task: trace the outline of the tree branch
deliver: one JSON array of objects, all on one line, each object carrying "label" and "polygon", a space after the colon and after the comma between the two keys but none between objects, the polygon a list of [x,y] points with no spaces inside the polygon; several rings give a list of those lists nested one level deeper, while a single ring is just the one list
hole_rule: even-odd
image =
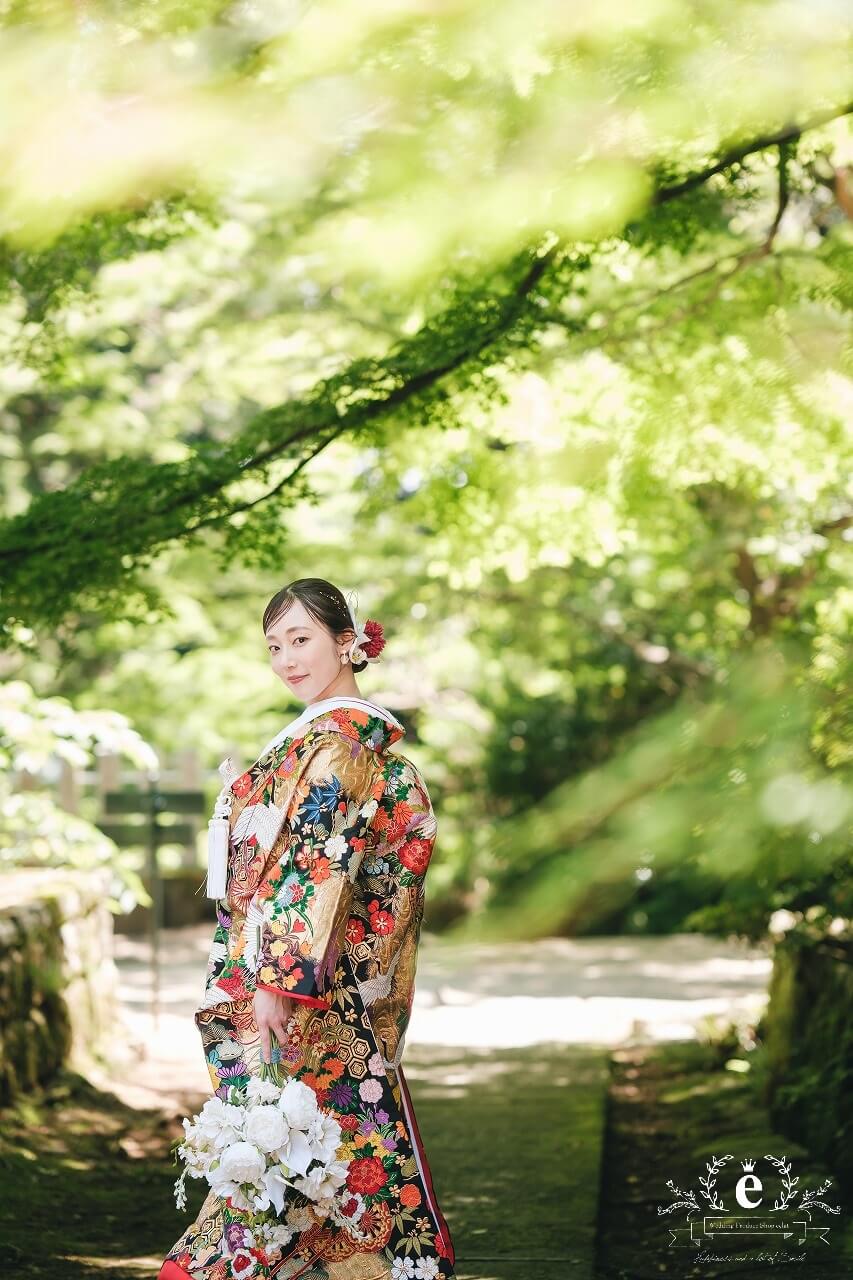
[{"label": "tree branch", "polygon": [[[149,559],[161,546],[257,505],[282,492],[321,450],[345,432],[361,432],[427,393],[508,338],[520,322],[542,318],[529,302],[558,251],[557,239],[516,257],[505,274],[518,274],[519,262],[526,264],[512,289],[504,293],[471,290],[413,335],[397,343],[385,358],[355,360],[342,372],[318,384],[307,396],[261,412],[229,443],[204,442],[183,462],[155,464],[127,457],[93,466],[64,490],[37,496],[24,513],[0,524],[0,556],[5,576],[6,618],[57,620],[79,599],[97,600],[121,593],[131,568]],[[659,187],[651,199],[653,207],[674,200],[753,153],[790,142],[807,130],[853,111],[851,104],[729,148],[719,159],[675,183]],[[234,501],[226,491],[242,478],[265,470],[271,461],[289,456],[295,459],[286,476],[259,498]],[[788,195],[780,188],[779,210],[768,240],[771,244]]]},{"label": "tree branch", "polygon": [[841,107],[830,108],[811,117],[799,125],[789,124],[774,132],[750,140],[749,142],[733,145],[716,161],[679,182],[659,189],[652,201],[654,205],[666,203],[702,185],[710,178],[741,162],[750,155],[772,147],[794,142],[807,132],[832,121],[853,113],[853,101]]}]

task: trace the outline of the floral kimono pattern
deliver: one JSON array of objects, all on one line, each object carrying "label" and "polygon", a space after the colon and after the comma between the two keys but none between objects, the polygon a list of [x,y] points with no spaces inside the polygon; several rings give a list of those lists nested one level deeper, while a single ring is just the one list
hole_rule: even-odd
[{"label": "floral kimono pattern", "polygon": [[[317,715],[272,748],[231,784],[230,845],[226,895],[216,904],[217,922],[210,950],[203,1001],[195,1015],[214,1092],[223,1097],[228,1085],[243,1085],[260,1072],[260,1045],[251,996],[258,985],[290,996],[294,1002],[286,1043],[274,1052],[283,1071],[314,1089],[320,1106],[335,1116],[347,1136],[342,1156],[351,1163],[345,1186],[360,1229],[354,1233],[303,1205],[290,1211],[285,1223],[296,1233],[277,1259],[250,1274],[292,1280],[454,1280],[454,1247],[437,1199],[400,1061],[413,1000],[417,949],[424,904],[424,882],[435,839],[436,822],[425,783],[411,760],[387,748],[405,733],[397,723],[354,702]],[[168,1253],[158,1280],[232,1280],[231,1260],[222,1239],[238,1214],[211,1190],[197,1216]]]}]

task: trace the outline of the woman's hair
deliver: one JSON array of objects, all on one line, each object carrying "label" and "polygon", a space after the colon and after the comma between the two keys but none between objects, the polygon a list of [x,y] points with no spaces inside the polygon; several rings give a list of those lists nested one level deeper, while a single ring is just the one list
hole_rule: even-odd
[{"label": "woman's hair", "polygon": [[[262,627],[264,633],[289,609],[295,600],[300,601],[308,612],[334,635],[353,630],[353,625],[347,602],[340,589],[323,578],[302,578],[294,581],[277,592],[269,602],[263,614]],[[368,664],[366,660],[352,665],[353,673],[360,673]]]}]

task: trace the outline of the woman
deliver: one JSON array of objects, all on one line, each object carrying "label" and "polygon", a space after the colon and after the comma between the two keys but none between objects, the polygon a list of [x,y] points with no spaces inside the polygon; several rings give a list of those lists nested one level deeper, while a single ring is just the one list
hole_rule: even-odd
[{"label": "woman", "polygon": [[322,578],[296,580],[273,596],[264,613],[263,626],[274,672],[307,707],[265,747],[257,761],[239,777],[226,760],[217,814],[228,819],[227,881],[218,886],[212,866],[207,891],[217,898],[217,924],[210,952],[203,1005],[195,1014],[214,1090],[223,1098],[229,1085],[244,1085],[271,1060],[315,1091],[319,1104],[340,1122],[347,1145],[347,1213],[352,1215],[353,1231],[304,1207],[284,1207],[277,1254],[265,1262],[244,1226],[231,1222],[224,1241],[223,1201],[212,1192],[166,1258],[158,1280],[229,1280],[233,1276],[273,1276],[285,1280],[453,1280],[454,1248],[434,1190],[400,1061],[411,1008],[427,869],[437,829],[427,788],[412,761],[387,749],[405,734],[392,713],[361,698],[355,677],[384,647],[381,625],[369,619],[362,631],[340,590]]}]

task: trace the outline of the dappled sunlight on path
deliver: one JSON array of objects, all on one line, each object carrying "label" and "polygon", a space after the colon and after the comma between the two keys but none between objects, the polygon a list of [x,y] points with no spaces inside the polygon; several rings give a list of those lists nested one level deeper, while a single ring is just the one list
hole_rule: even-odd
[{"label": "dappled sunlight on path", "polygon": [[422,945],[409,1042],[473,1046],[518,1046],[545,1041],[613,1046],[629,1040],[660,1040],[693,1038],[701,1019],[732,1016],[757,1017],[764,1005],[771,964],[769,950],[695,934],[660,937],[546,939],[512,946],[467,944],[452,946],[435,939]]},{"label": "dappled sunlight on path", "polygon": [[[556,938],[513,944],[512,949],[492,944],[449,944],[426,932],[422,937],[407,1047],[419,1044],[478,1048],[523,1046],[546,1041],[611,1046],[628,1042],[691,1038],[703,1017],[757,1017],[763,1006],[772,961],[767,949],[697,935],[568,939]],[[212,925],[163,931],[159,1018],[153,1017],[147,940],[116,935],[122,1011],[128,1035],[117,1090],[128,1104],[179,1110],[186,1092],[207,1093],[208,1079],[192,1014],[200,1001]]]}]

